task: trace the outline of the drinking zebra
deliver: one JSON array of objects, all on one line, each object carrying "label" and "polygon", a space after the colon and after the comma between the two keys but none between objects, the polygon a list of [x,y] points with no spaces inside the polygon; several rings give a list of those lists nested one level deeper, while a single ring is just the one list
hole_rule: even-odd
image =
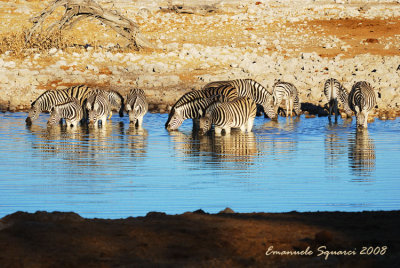
[{"label": "drinking zebra", "polygon": [[57,124],[59,123],[61,119],[65,119],[67,127],[70,126],[75,126],[82,120],[83,116],[83,110],[79,100],[74,97],[71,97],[66,99],[65,103],[55,105],[52,109],[51,112],[50,117],[47,123],[49,127]]},{"label": "drinking zebra", "polygon": [[147,103],[144,91],[142,89],[134,88],[133,90],[132,88],[126,98],[125,110],[128,113],[130,122],[139,127],[143,126],[142,125],[144,115],[147,113],[148,109],[148,103]]},{"label": "drinking zebra", "polygon": [[253,99],[258,105],[262,106],[265,114],[267,116],[270,118],[275,118],[276,116],[274,111],[272,95],[268,90],[255,80],[251,79],[235,79],[237,80],[218,81],[212,82],[207,84],[203,89],[213,88],[217,88],[224,85],[230,85],[236,89],[238,97],[247,97]]},{"label": "drinking zebra", "polygon": [[338,111],[338,99],[339,99],[343,106],[343,108],[345,112],[348,117],[351,117],[352,113],[348,103],[348,93],[347,91],[342,85],[339,81],[333,78],[327,79],[324,85],[324,94],[326,97],[328,101],[329,109],[329,119],[332,114],[332,110],[334,111],[335,115],[335,121],[337,121]]},{"label": "drinking zebra", "polygon": [[222,130],[224,130],[225,134],[229,134],[232,128],[239,128],[243,131],[250,132],[252,128],[257,109],[256,104],[252,99],[245,97],[239,97],[234,100],[227,102],[215,102],[210,105],[206,110],[203,117],[200,120],[200,125],[201,133],[204,134],[209,131],[213,124],[215,128],[215,134],[220,135]]},{"label": "drinking zebra", "polygon": [[171,110],[167,121],[164,127],[168,130],[176,130],[182,124],[185,119],[193,119],[194,128],[196,126],[196,119],[200,119],[199,109],[204,109],[212,102],[217,100],[220,101],[226,101],[234,99],[237,97],[236,90],[232,87],[228,85],[225,85],[220,87],[201,90],[192,91],[185,94],[175,103]]},{"label": "drinking zebra", "polygon": [[348,101],[349,106],[352,111],[354,111],[356,117],[356,121],[357,127],[362,127],[367,128],[367,124],[368,116],[369,112],[375,107],[376,103],[376,98],[374,90],[368,82],[364,81],[359,81],[354,84],[349,94]]},{"label": "drinking zebra", "polygon": [[273,99],[274,113],[275,117],[272,119],[276,119],[278,115],[278,112],[279,106],[284,98],[286,101],[286,116],[292,116],[293,109],[298,117],[300,114],[300,106],[297,88],[292,84],[287,82],[279,81],[273,85]]},{"label": "drinking zebra", "polygon": [[98,126],[100,120],[103,126],[106,125],[107,115],[108,117],[111,111],[111,106],[108,100],[105,95],[100,92],[97,94],[93,94],[88,97],[86,104],[86,108],[88,112],[89,122],[89,126]]},{"label": "drinking zebra", "polygon": [[94,95],[101,94],[109,101],[110,105],[110,113],[108,119],[110,119],[112,115],[112,110],[118,111],[120,117],[123,117],[124,107],[124,102],[123,98],[120,93],[117,92],[112,90],[97,89],[93,89],[90,95]]},{"label": "drinking zebra", "polygon": [[88,95],[92,90],[90,87],[83,85],[75,86],[63,89],[53,90],[48,90],[39,96],[31,105],[26,121],[29,125],[36,120],[41,112],[50,112],[53,107],[58,104],[64,103],[68,98],[73,97],[77,99],[80,103],[82,105],[86,99]]}]

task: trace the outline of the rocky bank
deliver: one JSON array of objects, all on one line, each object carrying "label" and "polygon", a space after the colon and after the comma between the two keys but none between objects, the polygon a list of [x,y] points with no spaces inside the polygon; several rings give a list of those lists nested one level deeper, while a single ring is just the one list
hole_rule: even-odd
[{"label": "rocky bank", "polygon": [[[27,110],[31,102],[46,90],[82,84],[117,90],[124,95],[133,87],[139,87],[145,90],[151,110],[165,113],[183,93],[199,88],[211,81],[244,78],[253,78],[269,89],[277,79],[292,82],[299,89],[301,102],[321,107],[327,103],[322,91],[324,80],[334,76],[349,90],[355,81],[366,80],[375,88],[378,104],[375,114],[385,119],[400,115],[400,58],[399,54],[400,28],[400,4],[396,1],[189,1],[182,4],[217,4],[218,10],[205,14],[186,14],[164,11],[171,2],[159,0],[148,3],[141,1],[120,1],[111,4],[107,1],[99,1],[104,7],[118,10],[138,23],[143,34],[159,48],[154,50],[134,51],[119,49],[124,43],[113,31],[93,20],[72,29],[70,33],[76,36],[78,44],[74,48],[62,50],[57,48],[41,51],[5,51],[0,56],[0,110],[5,111]],[[0,1],[0,13],[6,17],[0,31],[3,37],[22,30],[30,25],[27,17],[37,15],[50,1]]]}]

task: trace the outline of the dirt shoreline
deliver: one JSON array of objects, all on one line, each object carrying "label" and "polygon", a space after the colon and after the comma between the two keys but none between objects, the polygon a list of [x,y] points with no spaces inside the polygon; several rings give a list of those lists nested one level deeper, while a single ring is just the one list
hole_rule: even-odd
[{"label": "dirt shoreline", "polygon": [[72,212],[39,212],[33,213],[17,212],[3,217],[0,221],[0,263],[2,267],[183,267],[292,267],[297,264],[303,267],[395,267],[400,265],[400,211],[337,212],[239,213],[227,209],[217,214],[208,214],[201,210],[177,215],[168,215],[158,212],[150,212],[144,217],[131,217],[124,219],[85,219]]}]

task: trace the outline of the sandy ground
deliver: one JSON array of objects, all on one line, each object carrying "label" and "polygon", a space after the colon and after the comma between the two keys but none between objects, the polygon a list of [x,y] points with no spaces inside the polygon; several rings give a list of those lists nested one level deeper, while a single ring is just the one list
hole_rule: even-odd
[{"label": "sandy ground", "polygon": [[205,214],[202,210],[178,215],[167,215],[163,213],[153,212],[144,217],[113,220],[99,219],[85,219],[74,213],[46,212],[37,212],[33,214],[18,212],[0,219],[0,263],[2,267],[295,267],[400,267],[400,235],[399,231],[400,215],[399,211],[350,213],[335,212],[299,213],[264,213],[242,214],[231,213]]}]

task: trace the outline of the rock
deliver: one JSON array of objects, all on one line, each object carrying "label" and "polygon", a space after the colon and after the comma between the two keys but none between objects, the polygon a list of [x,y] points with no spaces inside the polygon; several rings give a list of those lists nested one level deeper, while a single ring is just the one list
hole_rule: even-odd
[{"label": "rock", "polygon": [[218,214],[231,214],[236,213],[230,208],[229,207],[225,208],[225,209],[220,211]]}]

